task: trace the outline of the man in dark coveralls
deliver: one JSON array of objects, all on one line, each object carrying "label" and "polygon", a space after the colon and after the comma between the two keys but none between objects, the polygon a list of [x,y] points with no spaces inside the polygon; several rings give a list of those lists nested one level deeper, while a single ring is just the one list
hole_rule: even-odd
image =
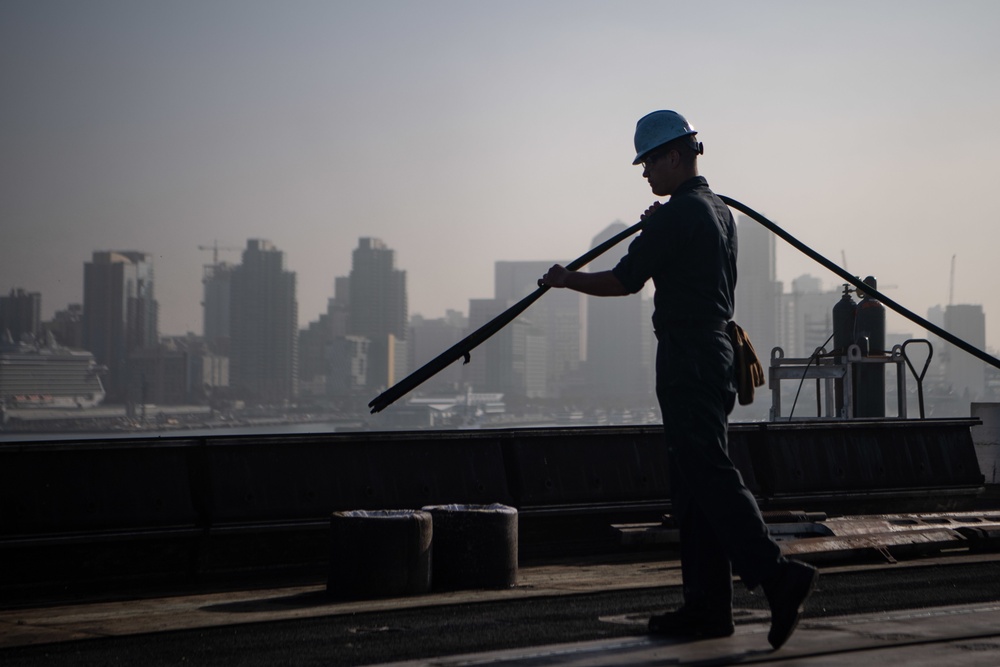
[{"label": "man in dark coveralls", "polygon": [[655,203],[643,213],[644,228],[614,270],[594,273],[571,272],[559,265],[552,266],[538,283],[597,296],[620,296],[637,293],[652,278],[655,287],[653,325],[658,342],[656,360],[656,392],[663,419],[671,473],[673,514],[680,529],[684,604],[680,609],[650,618],[649,630],[652,634],[677,638],[722,637],[734,634],[732,615],[733,570],[750,590],[761,584],[773,615],[768,640],[775,649],[787,641],[798,621],[800,607],[813,588],[818,573],[809,565],[784,558],[766,528],[757,505],[727,454],[727,418],[735,403],[734,354],[725,326],[733,315],[737,249],[736,227],[728,207],[709,189],[707,181],[698,174],[697,159],[704,151],[688,121],[674,111],[656,111],[639,120],[635,131],[636,165],[640,164],[655,196],[671,196],[666,204]]}]

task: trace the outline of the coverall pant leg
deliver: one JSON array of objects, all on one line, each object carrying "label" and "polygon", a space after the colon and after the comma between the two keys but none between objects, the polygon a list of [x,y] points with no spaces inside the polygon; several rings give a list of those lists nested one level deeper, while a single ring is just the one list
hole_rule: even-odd
[{"label": "coverall pant leg", "polygon": [[663,417],[670,472],[673,513],[680,529],[685,605],[712,613],[731,613],[733,569],[750,590],[775,574],[783,559],[778,546],[769,535],[756,502],[728,455],[728,415],[735,402],[735,384],[733,378],[733,352],[726,333],[701,330],[672,329],[660,333],[657,354],[657,395]]}]

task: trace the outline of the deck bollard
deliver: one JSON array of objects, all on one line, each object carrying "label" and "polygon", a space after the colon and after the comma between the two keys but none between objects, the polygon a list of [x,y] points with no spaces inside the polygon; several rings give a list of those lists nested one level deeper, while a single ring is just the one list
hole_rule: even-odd
[{"label": "deck bollard", "polygon": [[516,509],[502,504],[486,505],[447,505],[427,506],[422,509],[432,516],[434,525],[432,578],[434,590],[481,589],[509,588],[516,585],[518,561],[518,515]]},{"label": "deck bollard", "polygon": [[328,595],[340,599],[365,599],[425,594],[431,590],[431,563],[432,517],[428,512],[409,510],[382,510],[372,511],[356,510],[334,513],[331,517],[331,549],[327,587]]}]

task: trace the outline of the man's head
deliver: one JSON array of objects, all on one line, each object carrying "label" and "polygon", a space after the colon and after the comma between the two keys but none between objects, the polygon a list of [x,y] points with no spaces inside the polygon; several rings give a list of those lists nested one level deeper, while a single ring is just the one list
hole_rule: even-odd
[{"label": "man's head", "polygon": [[703,145],[695,139],[696,131],[679,113],[671,111],[655,111],[641,118],[637,123],[634,142],[637,155],[632,164],[643,164],[643,175],[649,182],[654,194],[661,196],[671,195],[678,185],[698,174],[697,167],[697,156],[703,153]]}]

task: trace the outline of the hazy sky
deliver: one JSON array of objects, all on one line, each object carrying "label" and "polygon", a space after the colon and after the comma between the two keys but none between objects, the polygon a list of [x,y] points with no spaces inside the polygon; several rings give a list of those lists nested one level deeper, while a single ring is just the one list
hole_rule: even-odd
[{"label": "hazy sky", "polygon": [[[247,238],[268,238],[286,253],[287,268],[297,273],[301,325],[323,313],[336,276],[347,274],[359,236],[378,236],[397,252],[397,267],[407,271],[411,312],[434,318],[450,308],[467,312],[469,298],[490,297],[495,260],[573,259],[609,222],[634,222],[653,198],[632,159],[634,121],[653,109],[676,109],[694,123],[707,150],[700,167],[716,191],[743,201],[858,275],[874,274],[897,301],[923,315],[929,306],[947,303],[952,255],[956,256],[954,301],[985,306],[989,346],[1000,349],[1000,223],[993,197],[1000,168],[1000,2],[986,1],[731,2],[525,1],[86,0],[3,0],[0,17],[0,292],[17,286],[43,294],[43,317],[82,299],[83,264],[95,249],[134,249],[154,254],[162,334],[201,333],[201,266],[211,259],[198,245],[245,247]],[[812,272],[833,288],[836,277],[779,242],[779,279]],[[889,328],[914,332],[914,327],[898,320]]]}]

